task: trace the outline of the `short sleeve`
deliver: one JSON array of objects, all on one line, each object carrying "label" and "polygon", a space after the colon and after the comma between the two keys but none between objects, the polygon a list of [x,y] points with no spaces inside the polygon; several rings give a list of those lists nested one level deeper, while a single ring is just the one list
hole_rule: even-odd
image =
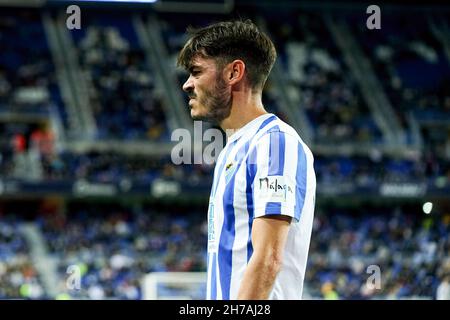
[{"label": "short sleeve", "polygon": [[299,221],[301,213],[305,200],[307,181],[307,168],[306,155],[304,151],[303,146],[299,139],[292,135],[278,130],[274,130],[265,134],[260,138],[250,154],[248,160],[248,164],[249,176],[252,180],[252,193],[254,208],[254,218],[269,215],[285,215],[294,218],[294,221]]}]

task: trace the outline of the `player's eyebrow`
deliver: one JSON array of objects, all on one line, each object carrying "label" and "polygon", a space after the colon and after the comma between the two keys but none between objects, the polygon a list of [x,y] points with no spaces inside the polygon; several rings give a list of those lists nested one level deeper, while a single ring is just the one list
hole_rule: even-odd
[{"label": "player's eyebrow", "polygon": [[191,74],[194,70],[195,69],[203,70],[201,69],[203,69],[202,66],[201,66],[197,64],[194,64],[190,66],[188,70]]}]

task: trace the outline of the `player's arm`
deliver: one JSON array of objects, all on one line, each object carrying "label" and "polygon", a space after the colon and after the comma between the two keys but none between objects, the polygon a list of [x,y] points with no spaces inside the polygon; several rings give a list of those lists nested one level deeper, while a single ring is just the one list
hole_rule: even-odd
[{"label": "player's arm", "polygon": [[256,300],[268,299],[277,275],[281,268],[283,257],[283,253],[292,217],[280,215],[271,215],[257,218],[253,221],[252,232],[252,237],[253,253],[250,259],[243,277],[238,293],[237,299]]}]

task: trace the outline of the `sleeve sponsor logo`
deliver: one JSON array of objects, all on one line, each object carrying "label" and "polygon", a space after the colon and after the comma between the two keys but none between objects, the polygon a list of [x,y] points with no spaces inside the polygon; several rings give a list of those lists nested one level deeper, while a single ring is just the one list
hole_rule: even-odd
[{"label": "sleeve sponsor logo", "polygon": [[287,183],[284,176],[268,176],[263,178],[259,178],[258,185],[257,184],[256,189],[258,195],[261,200],[263,199],[267,202],[285,202],[289,201],[293,199],[294,193],[294,187]]}]

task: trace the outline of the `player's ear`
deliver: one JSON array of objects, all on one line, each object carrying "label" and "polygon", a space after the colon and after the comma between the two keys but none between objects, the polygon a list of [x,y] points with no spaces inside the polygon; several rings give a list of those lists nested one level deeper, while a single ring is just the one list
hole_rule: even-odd
[{"label": "player's ear", "polygon": [[243,79],[246,67],[244,62],[238,59],[233,61],[227,66],[226,74],[227,78],[226,79],[230,85],[234,85],[238,83]]}]

